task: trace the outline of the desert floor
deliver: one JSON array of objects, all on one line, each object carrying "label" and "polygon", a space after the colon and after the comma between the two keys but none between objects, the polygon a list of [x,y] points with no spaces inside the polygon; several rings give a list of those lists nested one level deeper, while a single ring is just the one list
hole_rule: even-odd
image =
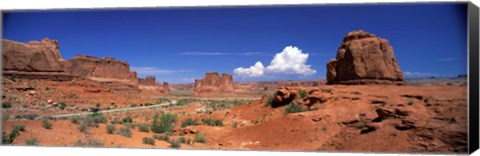
[{"label": "desert floor", "polygon": [[[288,111],[290,105],[273,108],[269,105],[269,97],[260,95],[219,97],[194,97],[184,96],[126,93],[109,91],[101,86],[86,80],[67,82],[12,80],[4,79],[2,103],[9,103],[11,107],[2,109],[2,129],[5,137],[9,137],[15,126],[24,126],[13,141],[13,145],[117,147],[141,148],[221,149],[230,150],[264,150],[297,151],[402,152],[467,152],[467,86],[461,85],[395,86],[391,85],[326,85],[315,87],[305,87],[305,91],[319,90],[320,94],[329,97],[327,101],[313,105],[310,110],[303,108],[295,112]],[[151,126],[156,115],[174,114],[176,119],[170,132],[153,133]],[[137,107],[141,109],[99,113],[104,118],[89,124],[86,120],[93,115],[87,115],[52,118],[52,115],[70,114],[81,112],[91,112],[96,106],[101,111]],[[107,133],[107,124],[116,128],[111,134]],[[187,124],[187,119],[197,120],[197,124]],[[49,129],[45,128],[45,121],[52,125]],[[168,104],[155,107],[141,107]]]}]

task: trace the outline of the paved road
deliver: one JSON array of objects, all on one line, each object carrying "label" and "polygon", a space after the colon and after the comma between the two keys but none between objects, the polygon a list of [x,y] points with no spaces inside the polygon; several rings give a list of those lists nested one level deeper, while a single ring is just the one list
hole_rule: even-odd
[{"label": "paved road", "polygon": [[[154,105],[146,106],[140,106],[134,107],[122,108],[106,110],[99,111],[96,113],[105,113],[118,112],[125,111],[142,109],[158,107],[170,105],[173,105],[177,103],[177,101],[176,100],[172,100],[171,103],[167,103]],[[95,113],[93,112],[82,112],[78,113],[76,113],[57,115],[53,115],[49,117],[56,118],[69,117],[74,116],[89,115]],[[40,119],[43,117],[36,117]]]}]

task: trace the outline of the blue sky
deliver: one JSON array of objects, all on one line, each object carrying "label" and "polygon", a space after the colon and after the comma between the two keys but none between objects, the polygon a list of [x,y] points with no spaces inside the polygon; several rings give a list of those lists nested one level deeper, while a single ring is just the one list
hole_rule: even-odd
[{"label": "blue sky", "polygon": [[[140,77],[155,75],[158,81],[166,81],[172,83],[186,83],[202,77],[207,70],[234,74],[236,81],[260,81],[310,79],[324,79],[326,74],[326,62],[334,58],[344,36],[350,31],[361,29],[390,41],[401,69],[406,77],[448,77],[466,73],[467,54],[466,5],[453,3],[437,4],[422,4],[340,5],[240,7],[208,8],[168,8],[101,10],[71,10],[7,12],[3,17],[3,38],[23,42],[34,40],[40,40],[45,37],[58,40],[60,44],[60,51],[64,59],[69,59],[76,55],[81,54],[99,57],[113,57],[129,63],[132,70],[136,70]],[[250,67],[259,61],[264,69],[263,73],[253,72]],[[289,63],[296,68],[282,66]]]}]

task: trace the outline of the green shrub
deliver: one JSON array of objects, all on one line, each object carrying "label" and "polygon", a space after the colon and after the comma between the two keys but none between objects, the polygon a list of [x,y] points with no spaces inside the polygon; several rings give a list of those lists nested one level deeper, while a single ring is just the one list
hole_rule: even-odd
[{"label": "green shrub", "polygon": [[98,127],[98,125],[94,122],[93,118],[89,117],[87,117],[83,119],[79,126],[79,130],[82,132],[87,132],[88,127]]},{"label": "green shrub", "polygon": [[203,118],[202,121],[202,122],[204,125],[213,126],[221,126],[219,127],[223,126],[223,123],[221,119],[204,118]]},{"label": "green shrub", "polygon": [[46,128],[47,129],[51,129],[52,125],[53,124],[49,123],[48,119],[43,119],[42,122],[42,127]]},{"label": "green shrub", "polygon": [[326,88],[322,90],[323,92],[332,93],[333,93],[333,88]]},{"label": "green shrub", "polygon": [[149,125],[147,124],[139,124],[138,126],[138,130],[142,132],[147,132],[148,134],[149,130]]},{"label": "green shrub", "polygon": [[181,143],[186,143],[186,138],[182,137],[181,137],[177,140]]},{"label": "green shrub", "polygon": [[181,124],[182,127],[192,126],[192,125],[194,126],[199,125],[199,122],[195,119],[188,118],[188,119],[183,120]]},{"label": "green shrub", "polygon": [[107,125],[106,129],[108,134],[112,134],[116,131],[116,127],[113,125]]},{"label": "green shrub", "polygon": [[413,101],[409,101],[408,104],[409,105],[413,105],[415,103]]},{"label": "green shrub", "polygon": [[268,95],[265,100],[264,103],[265,106],[271,106],[273,102],[274,96],[275,95]]},{"label": "green shrub", "polygon": [[170,146],[168,147],[175,148],[180,148],[181,147],[180,142],[174,139],[173,139],[169,142],[170,144]]},{"label": "green shrub", "polygon": [[88,126],[85,122],[82,122],[79,126],[79,130],[82,132],[87,132]]},{"label": "green shrub", "polygon": [[167,141],[167,143],[170,139],[168,136],[164,135],[159,135],[155,134],[154,136],[153,134],[153,138],[159,140]]},{"label": "green shrub", "polygon": [[127,127],[131,129],[133,129],[137,126],[135,124],[131,123],[125,123],[123,124],[126,128]]},{"label": "green shrub", "polygon": [[131,128],[125,127],[123,127],[119,129],[119,134],[126,137],[131,137],[132,133],[130,129]]},{"label": "green shrub", "polygon": [[2,103],[2,108],[11,108],[12,107],[11,103],[7,102],[3,102],[5,103]]},{"label": "green shrub", "polygon": [[148,137],[144,137],[143,139],[143,143],[146,144],[155,145],[155,141],[154,138]]},{"label": "green shrub", "polygon": [[28,145],[38,145],[38,141],[39,142],[37,138],[35,137],[31,138],[30,138],[25,141],[25,144]]},{"label": "green shrub", "polygon": [[101,113],[94,112],[90,117],[91,117],[96,124],[103,123],[107,123],[108,119]]},{"label": "green shrub", "polygon": [[123,123],[120,119],[116,118],[114,118],[111,122],[111,124],[122,124]]},{"label": "green shrub", "polygon": [[175,123],[176,123],[177,119],[177,115],[168,113],[167,114],[163,114],[159,115],[160,114],[155,114],[152,123],[150,127],[151,127],[152,132],[157,133],[171,132]]},{"label": "green shrub", "polygon": [[23,126],[18,125],[14,127],[11,131],[9,135],[7,137],[4,131],[3,130],[2,135],[3,141],[2,139],[2,144],[12,144],[17,136],[18,136],[21,134],[18,132],[23,131],[24,131],[25,127]]},{"label": "green shrub", "polygon": [[289,104],[291,105],[288,105],[285,109],[285,114],[294,113],[302,112],[304,111],[302,107],[300,106],[302,105]]},{"label": "green shrub", "polygon": [[67,104],[63,102],[61,102],[58,107],[59,109],[64,110],[66,108]]},{"label": "green shrub", "polygon": [[11,118],[9,116],[5,115],[3,115],[2,118],[3,121],[7,121]]},{"label": "green shrub", "polygon": [[307,95],[307,91],[302,89],[302,90],[299,91],[300,98],[305,98]]},{"label": "green shrub", "polygon": [[74,116],[71,118],[71,122],[75,124],[80,124],[81,122],[81,118],[78,116]]},{"label": "green shrub", "polygon": [[77,142],[73,145],[76,146],[85,146],[98,147],[102,147],[104,146],[104,142],[100,140],[94,139],[89,139],[85,142],[81,140],[77,140]]},{"label": "green shrub", "polygon": [[236,122],[233,122],[232,126],[233,128],[237,128],[237,124],[239,124],[235,121]]},{"label": "green shrub", "polygon": [[21,124],[20,125],[16,125],[14,128],[14,129],[18,129],[20,131],[25,131],[25,125]]},{"label": "green shrub", "polygon": [[132,123],[133,121],[132,117],[130,116],[128,116],[122,119],[123,123]]},{"label": "green shrub", "polygon": [[155,138],[153,139],[162,140],[161,137],[162,139],[162,135],[155,134],[151,137]]},{"label": "green shrub", "polygon": [[206,143],[207,141],[206,137],[205,136],[200,134],[197,132],[194,138],[194,142]]}]

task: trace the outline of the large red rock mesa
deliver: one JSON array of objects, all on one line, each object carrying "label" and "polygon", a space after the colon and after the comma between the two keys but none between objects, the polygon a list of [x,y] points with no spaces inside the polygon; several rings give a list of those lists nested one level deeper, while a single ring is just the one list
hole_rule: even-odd
[{"label": "large red rock mesa", "polygon": [[207,72],[204,78],[202,79],[196,79],[195,82],[194,92],[194,96],[216,95],[229,95],[234,94],[235,88],[234,90],[234,85],[233,76],[229,74],[224,73],[223,72],[221,76],[216,72]]},{"label": "large red rock mesa", "polygon": [[48,79],[57,80],[69,80],[74,78],[68,74],[64,72],[64,65],[65,61],[63,60],[59,50],[58,42],[56,40],[52,40],[45,38],[40,41],[31,41],[27,43],[23,43],[4,39],[2,41],[2,58],[3,72],[5,76],[19,77]]},{"label": "large red rock mesa", "polygon": [[55,80],[70,80],[76,77],[85,77],[102,83],[106,86],[114,90],[138,90],[138,81],[135,72],[131,72],[128,63],[117,60],[113,58],[98,58],[89,56],[79,55],[69,60],[63,60],[59,50],[59,46],[58,41],[45,38],[40,41],[31,41],[27,43],[18,42],[7,40],[2,40],[2,59],[4,76],[11,77],[37,78]]},{"label": "large red rock mesa", "polygon": [[119,79],[137,81],[137,77],[135,72],[130,71],[129,63],[117,60],[114,58],[99,58],[91,56],[82,55],[78,55],[66,62],[66,72],[67,72],[73,75],[86,77],[99,78],[104,78]]},{"label": "large red rock mesa", "polygon": [[114,90],[134,92],[138,92],[138,81],[136,72],[132,72],[127,62],[120,61],[113,58],[99,58],[91,56],[78,55],[73,58],[67,61],[65,67],[67,73],[77,76],[85,77],[90,79],[101,83],[105,86]]},{"label": "large red rock mesa", "polygon": [[402,85],[406,84],[403,75],[395,58],[392,46],[391,47],[387,39],[377,37],[373,34],[371,34],[362,30],[357,30],[348,33],[344,38],[342,44],[338,49],[336,57],[327,63],[327,84],[389,84]]}]

